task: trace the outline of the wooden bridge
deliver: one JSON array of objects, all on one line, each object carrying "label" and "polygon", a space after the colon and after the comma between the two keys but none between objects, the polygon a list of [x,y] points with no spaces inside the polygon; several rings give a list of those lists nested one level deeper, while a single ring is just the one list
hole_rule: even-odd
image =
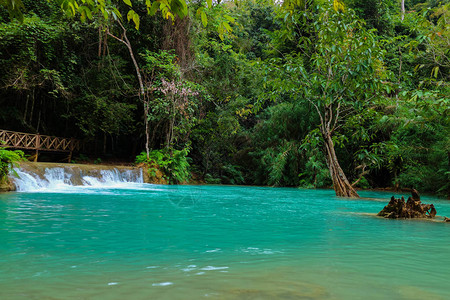
[{"label": "wooden bridge", "polygon": [[0,130],[0,147],[7,147],[12,149],[29,150],[34,150],[35,154],[33,158],[35,162],[38,160],[39,151],[48,151],[68,153],[68,159],[70,163],[74,151],[79,151],[81,147],[81,141],[73,138],[65,138],[49,136],[37,134],[33,134],[9,131],[4,130]]}]

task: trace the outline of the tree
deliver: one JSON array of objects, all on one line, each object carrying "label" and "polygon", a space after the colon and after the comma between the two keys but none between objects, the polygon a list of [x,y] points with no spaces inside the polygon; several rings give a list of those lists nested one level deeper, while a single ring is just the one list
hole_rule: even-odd
[{"label": "tree", "polygon": [[[97,15],[101,15],[105,20],[112,19],[117,20],[122,18],[117,1],[111,0],[49,0],[58,4],[68,16],[74,16],[79,14],[81,20],[92,19]],[[146,9],[148,14],[153,15],[159,10],[164,18],[167,19],[171,18],[173,21],[176,16],[182,17],[186,16],[188,12],[186,2],[183,0],[157,0],[153,1],[147,0],[145,2]],[[0,0],[0,6],[5,7],[8,11],[11,19],[18,19],[21,23],[23,20],[23,14],[24,6],[21,0]],[[127,19],[133,21],[137,29],[139,29],[140,21],[140,17],[132,8],[132,0],[122,0],[122,2],[128,6]]]},{"label": "tree", "polygon": [[17,162],[23,161],[24,159],[24,154],[22,151],[18,150],[14,151],[8,150],[2,145],[0,145],[0,183],[3,181],[13,167],[17,165]]},{"label": "tree", "polygon": [[[282,64],[282,70],[270,84],[281,93],[285,94],[310,104],[315,110],[319,118],[319,130],[323,145],[332,182],[337,196],[358,197],[357,193],[341,167],[335,149],[335,144],[338,140],[337,132],[345,124],[345,120],[350,116],[364,112],[365,107],[377,98],[379,89],[378,82],[383,70],[381,61],[382,53],[377,43],[373,31],[366,30],[362,21],[358,20],[353,11],[349,10],[345,11],[342,5],[337,0],[338,4],[333,6],[325,4],[315,12],[311,10],[302,11],[307,14],[313,14],[309,37],[303,36],[300,40],[303,46],[298,49],[304,49],[303,53],[293,53],[286,55],[281,59],[274,59],[270,67],[274,71]],[[361,174],[366,174],[365,166],[360,166]]]},{"label": "tree", "polygon": [[[111,0],[93,0],[89,1],[67,0],[52,0],[60,5],[62,9],[67,15],[72,16],[79,14],[82,21],[96,18],[100,20],[101,27],[105,28],[106,34],[124,44],[127,48],[135,70],[139,85],[138,94],[140,99],[144,106],[144,119],[147,119],[149,109],[140,68],[134,54],[132,45],[127,35],[127,30],[123,24],[123,19],[119,9],[120,4]],[[148,14],[153,15],[160,9],[162,16],[166,19],[178,17],[182,18],[186,16],[188,12],[185,0],[167,0],[163,1],[157,0],[152,2],[148,0],[145,3]],[[7,9],[12,19],[14,18],[22,22],[24,6],[21,0],[1,0],[0,5]],[[131,0],[122,0],[128,9],[127,16],[127,20],[134,22],[136,29],[139,29],[140,23],[140,16],[132,9],[133,5]],[[146,146],[147,156],[149,153],[149,137],[150,135],[147,121],[145,121],[146,133]],[[115,24],[119,25],[121,32],[120,36],[113,34],[111,29]]]}]

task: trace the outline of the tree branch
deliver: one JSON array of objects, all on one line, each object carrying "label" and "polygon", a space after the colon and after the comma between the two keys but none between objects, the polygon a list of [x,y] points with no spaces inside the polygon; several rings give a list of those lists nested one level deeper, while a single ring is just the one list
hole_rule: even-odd
[{"label": "tree branch", "polygon": [[361,173],[359,175],[357,180],[353,183],[350,185],[353,187],[361,181],[364,175],[367,175],[369,172],[369,170],[366,170],[367,165],[364,162],[363,164],[358,166],[358,167],[355,168],[357,169],[361,169]]},{"label": "tree branch", "polygon": [[315,108],[319,116],[321,123],[321,129],[322,133],[325,133],[325,123],[321,113],[318,107],[314,102],[309,99],[306,100],[311,103]]},{"label": "tree branch", "polygon": [[339,102],[336,110],[336,114],[335,119],[333,125],[333,127],[331,129],[331,133],[333,133],[335,131],[337,123],[338,123],[338,121],[340,113],[340,109],[341,103]]},{"label": "tree branch", "polygon": [[117,20],[118,24],[119,24],[123,31],[123,37],[124,39],[119,38],[111,33],[108,27],[106,30],[107,34],[117,40],[125,44],[129,50],[130,56],[134,65],[136,73],[138,78],[139,84],[139,97],[141,101],[142,101],[146,100],[141,98],[144,96],[144,87],[139,67],[136,60],[134,56],[133,50],[131,46],[131,44],[127,37],[126,33],[126,29],[120,21],[121,20]]}]

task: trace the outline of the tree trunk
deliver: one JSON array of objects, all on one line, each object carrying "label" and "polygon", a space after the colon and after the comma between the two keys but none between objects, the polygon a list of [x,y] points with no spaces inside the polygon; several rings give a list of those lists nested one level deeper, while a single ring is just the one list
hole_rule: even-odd
[{"label": "tree trunk", "polygon": [[106,132],[103,132],[103,154],[106,154],[107,150],[107,137]]},{"label": "tree trunk", "polygon": [[149,110],[149,105],[148,101],[144,100],[144,114],[145,130],[146,142],[145,147],[146,149],[147,159],[149,159],[150,147],[150,132],[149,123],[147,119],[148,118]]},{"label": "tree trunk", "polygon": [[401,0],[401,18],[402,22],[404,20],[405,12],[405,0]]},{"label": "tree trunk", "polygon": [[25,109],[23,119],[24,122],[22,123],[27,124],[27,119],[26,121],[28,108],[29,97],[29,93],[28,92],[26,98]]},{"label": "tree trunk", "polygon": [[29,124],[31,125],[32,123],[33,116],[34,112],[35,102],[35,90],[33,87],[32,92],[32,101],[30,115],[28,123]]},{"label": "tree trunk", "polygon": [[356,191],[353,187],[349,182],[347,178],[339,164],[335,151],[333,142],[331,138],[331,132],[324,132],[322,133],[326,150],[327,158],[327,165],[328,165],[333,184],[333,187],[337,196],[344,197],[359,197]]},{"label": "tree trunk", "polygon": [[142,76],[137,62],[135,58],[131,44],[126,34],[126,29],[118,19],[117,21],[122,29],[123,38],[120,38],[114,35],[107,28],[107,35],[108,35],[125,44],[128,49],[131,58],[135,69],[138,80],[139,86],[139,99],[143,102],[144,106],[144,118],[146,135],[146,144],[147,160],[149,157],[149,151],[150,153],[149,144],[150,130],[147,118],[148,118],[149,107],[149,103],[145,96],[145,91]]}]

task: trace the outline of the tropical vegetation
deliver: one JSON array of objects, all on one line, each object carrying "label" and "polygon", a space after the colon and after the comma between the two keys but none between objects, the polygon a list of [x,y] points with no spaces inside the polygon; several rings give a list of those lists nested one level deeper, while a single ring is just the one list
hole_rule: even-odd
[{"label": "tropical vegetation", "polygon": [[378,0],[284,0],[193,1],[175,0],[1,0],[0,8],[0,129],[79,138],[93,146],[84,155],[104,159],[118,159],[148,164],[150,173],[160,169],[170,183],[185,183],[193,174],[208,183],[265,185],[313,188],[333,187],[337,195],[357,197],[357,188],[412,188],[448,196],[450,192],[450,84],[450,1]]}]

